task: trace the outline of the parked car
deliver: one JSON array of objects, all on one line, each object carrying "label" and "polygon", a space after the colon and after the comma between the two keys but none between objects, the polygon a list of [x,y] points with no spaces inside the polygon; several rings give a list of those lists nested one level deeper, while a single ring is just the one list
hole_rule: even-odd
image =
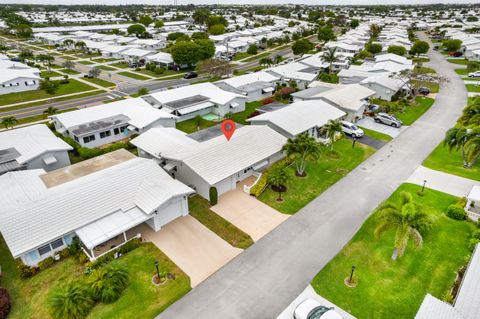
[{"label": "parked car", "polygon": [[190,79],[198,77],[198,74],[196,72],[192,71],[188,72],[187,72],[184,77],[184,79]]},{"label": "parked car", "polygon": [[480,77],[480,71],[476,71],[468,73],[468,77]]},{"label": "parked car", "polygon": [[89,74],[84,74],[83,77],[86,78],[93,78],[93,75]]},{"label": "parked car", "polygon": [[429,92],[431,92],[429,88],[425,87],[421,87],[417,89],[417,92],[422,95],[426,96],[427,95],[431,93]]},{"label": "parked car", "polygon": [[339,314],[332,308],[326,307],[322,305],[317,301],[313,299],[309,298],[300,303],[294,310],[293,318],[296,319],[343,319],[343,317]]},{"label": "parked car", "polygon": [[392,115],[390,115],[386,113],[379,113],[375,116],[374,120],[376,123],[380,123],[394,127],[398,128],[402,126],[403,122],[398,119]]},{"label": "parked car", "polygon": [[464,54],[461,52],[449,52],[448,55],[454,57],[460,57]]},{"label": "parked car", "polygon": [[344,133],[351,136],[355,138],[361,137],[364,135],[364,131],[357,126],[353,123],[346,121],[340,121],[341,126]]}]

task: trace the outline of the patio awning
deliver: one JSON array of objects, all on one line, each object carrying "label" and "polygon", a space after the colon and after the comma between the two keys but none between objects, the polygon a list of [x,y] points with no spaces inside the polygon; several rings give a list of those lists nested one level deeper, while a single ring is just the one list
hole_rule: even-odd
[{"label": "patio awning", "polygon": [[126,212],[119,211],[109,215],[85,226],[75,231],[82,242],[88,249],[92,249],[104,242],[148,220],[148,219],[152,217],[147,215],[137,208],[133,208]]},{"label": "patio awning", "polygon": [[480,204],[480,186],[478,185],[474,185],[471,190],[467,197],[470,200],[475,202],[479,202]]},{"label": "patio awning", "polygon": [[200,103],[195,105],[183,108],[184,109],[179,109],[178,112],[181,115],[183,115],[195,112],[215,105],[211,102],[203,102],[205,103]]}]

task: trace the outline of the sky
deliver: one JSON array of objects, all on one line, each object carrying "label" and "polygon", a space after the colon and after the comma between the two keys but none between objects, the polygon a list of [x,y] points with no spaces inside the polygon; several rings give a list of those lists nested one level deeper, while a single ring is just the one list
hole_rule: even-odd
[{"label": "sky", "polygon": [[[360,5],[383,4],[424,4],[441,3],[445,4],[450,3],[475,3],[480,4],[480,0],[320,0],[241,0],[241,4],[282,4],[286,3],[299,4],[328,5]],[[160,5],[173,4],[174,0],[119,0],[13,0],[0,0],[0,4],[14,3],[18,4],[22,3],[37,4],[104,4],[108,5],[129,4],[155,4]],[[235,0],[178,0],[178,4],[240,4]]]}]

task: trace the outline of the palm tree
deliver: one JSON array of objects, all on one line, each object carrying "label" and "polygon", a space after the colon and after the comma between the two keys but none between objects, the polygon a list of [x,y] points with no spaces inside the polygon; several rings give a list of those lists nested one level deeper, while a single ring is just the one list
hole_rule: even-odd
[{"label": "palm tree", "polygon": [[340,135],[341,136],[345,135],[344,134],[340,121],[336,120],[335,121],[331,120],[326,124],[324,125],[323,129],[326,134],[327,137],[330,141],[330,145],[332,152],[333,150],[335,140],[336,142],[336,137]]},{"label": "palm tree", "polygon": [[286,189],[285,185],[289,179],[290,177],[286,168],[278,166],[278,167],[273,168],[268,174],[267,179],[268,183],[269,183],[273,186],[272,189],[277,191],[278,192],[278,196],[277,201],[281,202],[283,200],[281,196],[281,193],[285,191]]},{"label": "palm tree", "polygon": [[48,300],[48,304],[51,313],[54,318],[63,319],[74,319],[85,318],[94,305],[94,301],[86,287],[79,283],[68,283],[55,289],[49,297]]},{"label": "palm tree", "polygon": [[324,52],[323,57],[323,58],[325,61],[325,62],[329,63],[329,74],[333,73],[332,72],[332,67],[334,62],[338,61],[338,56],[337,58],[336,52],[337,48],[335,47],[330,47],[332,48],[328,48],[328,50]]},{"label": "palm tree", "polygon": [[449,151],[456,150],[461,152],[462,159],[463,163],[463,167],[467,168],[471,168],[478,159],[477,150],[480,146],[479,145],[480,127],[469,128],[463,127],[454,127],[447,131],[444,141],[444,146],[448,147]]},{"label": "palm tree", "polygon": [[461,125],[466,126],[473,125],[480,126],[480,97],[477,97],[472,104],[466,107],[463,111],[462,115],[458,121]]},{"label": "palm tree", "polygon": [[405,192],[400,193],[401,200],[400,204],[388,203],[384,204],[379,210],[380,218],[380,222],[374,232],[375,237],[378,238],[386,231],[390,229],[395,229],[396,233],[395,232],[394,250],[392,256],[392,260],[396,260],[399,257],[403,256],[409,240],[412,239],[417,247],[421,247],[423,243],[423,238],[421,233],[431,228],[432,224],[432,220],[430,216],[422,211],[420,209],[414,202],[411,193]]},{"label": "palm tree", "polygon": [[42,114],[49,115],[47,116],[53,115],[58,113],[58,109],[52,106],[50,106],[42,112],[44,113]]},{"label": "palm tree", "polygon": [[85,42],[81,41],[79,41],[75,43],[75,54],[77,53],[76,50],[78,49],[82,51],[86,48],[86,46]]},{"label": "palm tree", "polygon": [[117,300],[121,295],[124,290],[128,284],[129,280],[129,275],[127,269],[118,265],[111,265],[106,267],[100,268],[93,271],[88,280],[88,282],[93,292],[94,298],[104,303],[111,303]]},{"label": "palm tree", "polygon": [[282,150],[286,152],[287,156],[294,160],[296,165],[296,176],[306,176],[305,168],[306,170],[307,161],[316,160],[319,158],[320,152],[320,144],[312,137],[305,133],[299,135],[294,138],[288,138],[287,143],[283,146]]},{"label": "palm tree", "polygon": [[68,48],[71,48],[75,43],[75,41],[71,39],[66,39],[63,41],[63,45]]},{"label": "palm tree", "polygon": [[278,64],[282,62],[283,61],[283,57],[280,55],[275,55],[274,60],[275,64]]},{"label": "palm tree", "polygon": [[479,128],[476,129],[478,133],[473,135],[465,144],[464,147],[465,151],[465,155],[468,163],[466,168],[470,168],[477,162],[480,157],[480,132],[478,132]]},{"label": "palm tree", "polygon": [[266,58],[262,58],[259,60],[259,64],[262,66],[269,66],[273,64],[273,61],[268,57],[264,57]]},{"label": "palm tree", "polygon": [[2,125],[6,128],[5,129],[13,128],[13,126],[19,121],[14,117],[3,117],[1,121]]}]

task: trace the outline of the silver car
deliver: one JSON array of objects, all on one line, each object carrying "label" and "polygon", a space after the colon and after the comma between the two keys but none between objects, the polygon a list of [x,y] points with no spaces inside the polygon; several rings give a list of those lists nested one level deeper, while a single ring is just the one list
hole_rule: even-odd
[{"label": "silver car", "polygon": [[381,123],[387,125],[398,128],[402,126],[402,121],[393,116],[386,113],[377,113],[375,117],[374,116],[374,121],[377,123]]}]

